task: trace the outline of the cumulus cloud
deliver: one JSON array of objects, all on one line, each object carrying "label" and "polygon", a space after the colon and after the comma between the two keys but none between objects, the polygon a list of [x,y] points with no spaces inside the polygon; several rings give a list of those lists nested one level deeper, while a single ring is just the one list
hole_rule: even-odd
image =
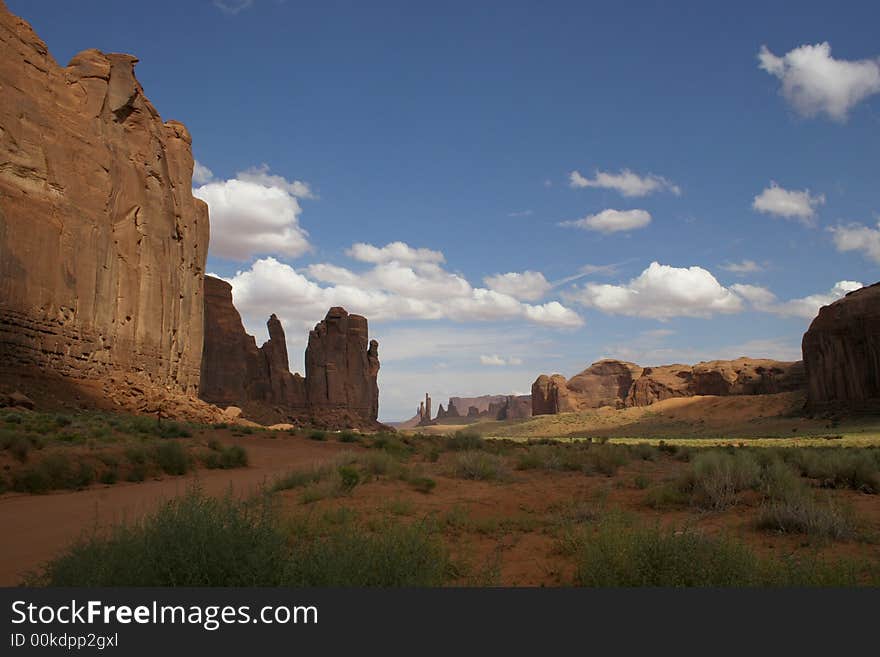
[{"label": "cumulus cloud", "polygon": [[[562,328],[573,328],[583,325],[582,317],[557,301],[541,304],[528,304],[508,294],[485,288],[475,288],[460,275],[446,271],[435,262],[408,264],[395,260],[387,261],[375,254],[394,252],[413,253],[420,251],[402,243],[394,248],[357,245],[349,250],[353,258],[366,255],[378,261],[364,272],[325,263],[312,264],[302,272],[271,257],[256,260],[248,270],[240,271],[230,279],[237,308],[258,323],[273,312],[286,321],[307,327],[320,319],[329,307],[341,305],[351,312],[367,315],[373,321],[420,319],[427,320],[447,319],[459,322],[499,320],[518,320],[539,325]],[[442,253],[428,251],[437,259],[443,260]]]},{"label": "cumulus cloud", "polygon": [[520,273],[512,272],[488,276],[483,279],[488,288],[497,292],[511,296],[517,299],[528,301],[536,301],[542,299],[552,286],[541,273],[528,270]]},{"label": "cumulus cloud", "polygon": [[606,233],[628,231],[643,228],[651,223],[651,214],[643,209],[623,210],[607,209],[595,214],[586,216],[580,219],[560,222],[559,226],[568,227],[574,227]]},{"label": "cumulus cloud", "polygon": [[517,366],[522,364],[522,360],[515,357],[504,358],[496,354],[490,355],[481,355],[479,359],[482,365],[491,366],[497,366],[501,367],[508,366]]},{"label": "cumulus cloud", "polygon": [[710,272],[700,267],[678,268],[653,262],[639,276],[622,285],[588,283],[563,295],[565,299],[606,313],[660,319],[667,319],[680,316],[693,317],[708,317],[716,313],[735,313],[743,310],[743,302],[738,296],[720,284]]},{"label": "cumulus cloud", "polygon": [[286,191],[293,196],[302,199],[312,199],[316,198],[311,189],[309,184],[298,180],[288,181],[283,177],[279,175],[270,173],[270,169],[268,165],[264,163],[259,166],[250,168],[237,174],[237,178],[244,181],[258,184],[267,187],[282,189]]},{"label": "cumulus cloud", "polygon": [[194,160],[194,168],[192,178],[193,183],[200,185],[213,181],[213,172],[206,166],[202,164],[197,160]]},{"label": "cumulus cloud", "polygon": [[782,82],[781,94],[802,116],[813,117],[823,113],[837,121],[845,121],[850,110],[861,101],[880,91],[880,59],[869,59],[852,61],[833,59],[830,43],[825,42],[813,45],[803,45],[790,51],[781,57],[774,54],[764,45],[758,54],[759,68],[776,77]]},{"label": "cumulus cloud", "polygon": [[743,275],[753,273],[763,272],[765,268],[754,261],[746,259],[738,263],[727,263],[720,265],[720,268],[738,275]]},{"label": "cumulus cloud", "polygon": [[209,207],[211,226],[210,251],[212,255],[240,261],[259,255],[279,255],[297,257],[311,250],[307,231],[299,225],[301,210],[298,198],[307,198],[308,186],[298,181],[289,182],[282,177],[269,174],[265,167],[239,172],[234,179],[207,182],[193,189],[193,195],[206,202]]},{"label": "cumulus cloud", "polygon": [[770,187],[766,188],[758,195],[754,197],[752,207],[757,211],[799,221],[807,225],[813,225],[817,207],[825,203],[825,196],[821,194],[812,195],[809,189],[801,190],[788,190],[781,187],[772,181]]},{"label": "cumulus cloud", "polygon": [[850,292],[864,287],[862,283],[853,281],[839,281],[827,292],[814,294],[804,297],[781,301],[769,289],[760,286],[746,285],[732,285],[731,289],[748,301],[751,306],[756,310],[770,313],[785,317],[797,317],[807,319],[813,319],[821,307],[829,304]]},{"label": "cumulus cloud", "polygon": [[347,255],[359,261],[376,264],[393,262],[418,264],[425,263],[433,263],[437,264],[445,262],[444,256],[441,252],[423,248],[413,248],[403,242],[397,241],[388,244],[383,247],[377,247],[373,245],[364,243],[356,243],[346,251]]},{"label": "cumulus cloud", "polygon": [[682,194],[680,188],[663,177],[652,174],[641,176],[628,169],[624,169],[617,174],[596,170],[594,178],[590,179],[585,177],[576,169],[569,174],[569,183],[572,188],[584,188],[591,187],[613,189],[628,197],[640,197],[664,190],[669,191],[676,195]]},{"label": "cumulus cloud", "polygon": [[837,250],[842,252],[853,251],[859,251],[880,265],[880,221],[878,227],[874,229],[864,225],[853,223],[829,228],[833,235],[833,239]]},{"label": "cumulus cloud", "polygon": [[254,0],[214,0],[213,4],[224,13],[230,15],[235,15],[244,10],[249,8],[254,4]]}]

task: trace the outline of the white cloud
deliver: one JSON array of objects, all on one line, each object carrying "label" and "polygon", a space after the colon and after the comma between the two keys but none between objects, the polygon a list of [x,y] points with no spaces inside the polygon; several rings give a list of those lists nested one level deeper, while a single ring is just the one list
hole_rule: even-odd
[{"label": "white cloud", "polygon": [[833,234],[833,239],[837,250],[842,252],[853,251],[861,251],[867,257],[880,265],[880,222],[878,222],[878,228],[874,229],[867,226],[855,223],[828,228]]},{"label": "white cloud", "polygon": [[638,277],[623,285],[588,283],[562,296],[566,299],[606,313],[660,319],[666,319],[679,316],[696,317],[708,317],[715,313],[736,313],[743,309],[742,299],[720,284],[710,272],[700,267],[678,268],[653,262]]},{"label": "white cloud", "polygon": [[853,61],[834,59],[831,55],[831,47],[828,42],[811,45],[803,45],[780,57],[769,51],[766,46],[762,46],[758,56],[759,68],[782,80],[781,93],[802,116],[811,117],[824,113],[836,121],[845,121],[849,112],[857,103],[880,91],[880,59],[869,59]]},{"label": "white cloud", "polygon": [[241,172],[233,179],[209,182],[193,189],[193,195],[208,203],[211,223],[210,253],[215,256],[242,261],[258,255],[278,255],[297,257],[311,250],[307,231],[299,225],[300,207],[296,190],[303,191],[303,183],[286,181],[283,177],[270,175],[267,169],[261,168]]},{"label": "white cloud", "polygon": [[541,273],[528,270],[520,273],[512,272],[488,276],[483,279],[488,288],[497,292],[511,296],[517,299],[528,301],[536,301],[542,299],[552,286]]},{"label": "white cloud", "polygon": [[235,15],[244,10],[250,8],[253,4],[255,0],[214,0],[213,4],[224,13],[231,15]]},{"label": "white cloud", "polygon": [[759,212],[776,215],[788,219],[796,219],[807,225],[814,224],[816,208],[825,203],[825,196],[821,194],[813,196],[809,189],[801,190],[788,190],[778,186],[774,181],[771,185],[754,198],[752,207]]},{"label": "white cloud", "polygon": [[593,179],[586,178],[576,169],[569,174],[569,183],[572,188],[582,188],[591,187],[613,189],[628,197],[642,197],[660,191],[667,190],[676,195],[682,194],[680,188],[663,177],[652,174],[641,176],[628,169],[624,169],[616,174],[597,170]]},{"label": "white cloud", "polygon": [[720,265],[720,268],[738,275],[742,275],[752,273],[756,273],[764,271],[764,267],[763,267],[754,261],[746,259],[738,263],[727,263]]},{"label": "white cloud", "polygon": [[285,190],[292,196],[303,199],[312,199],[316,198],[311,189],[309,184],[298,180],[288,181],[283,177],[279,175],[270,173],[269,166],[264,163],[257,167],[252,167],[237,174],[237,179],[258,184],[268,187],[276,188]]},{"label": "white cloud", "polygon": [[821,307],[829,304],[843,296],[847,293],[864,287],[862,283],[853,281],[839,281],[828,292],[813,294],[805,297],[782,301],[778,300],[775,294],[765,287],[749,285],[732,285],[731,289],[748,301],[755,310],[766,312],[786,317],[798,317],[806,319],[813,319]]},{"label": "white cloud", "polygon": [[651,214],[642,209],[624,210],[607,209],[595,214],[586,216],[580,219],[560,222],[559,226],[574,227],[608,233],[634,230],[646,227],[651,221]]},{"label": "white cloud", "polygon": [[530,209],[518,211],[508,213],[508,217],[516,218],[517,217],[524,217],[533,215],[534,211]]},{"label": "white cloud", "polygon": [[522,364],[522,360],[518,358],[512,357],[505,358],[493,353],[492,355],[480,355],[479,359],[481,364],[487,366],[498,366],[502,367],[507,366],[517,366]]},{"label": "white cloud", "polygon": [[[311,265],[301,272],[271,257],[255,261],[248,270],[240,271],[231,279],[237,308],[259,324],[273,311],[286,321],[307,327],[321,319],[329,307],[341,305],[351,312],[363,314],[374,321],[409,319],[435,320],[446,319],[460,322],[500,320],[518,320],[539,325],[561,328],[576,328],[584,322],[577,313],[556,301],[536,305],[525,303],[510,295],[485,288],[474,288],[460,275],[448,272],[434,262],[409,266],[396,261],[380,262],[364,272],[356,272],[344,267],[323,263]],[[374,255],[383,251],[371,245],[358,245],[364,248],[350,250],[353,256]],[[401,243],[397,250],[407,254],[422,251]],[[443,260],[442,253],[432,251],[437,259]]]},{"label": "white cloud", "polygon": [[751,304],[754,308],[765,311],[774,306],[778,301],[775,295],[767,287],[745,284],[733,284],[731,289]]},{"label": "white cloud", "polygon": [[206,166],[200,163],[198,160],[194,160],[194,168],[192,178],[193,183],[200,185],[213,181],[213,172]]},{"label": "white cloud", "polygon": [[347,255],[359,261],[376,264],[393,262],[418,264],[429,263],[439,264],[445,262],[445,258],[441,252],[423,248],[413,248],[403,242],[398,241],[387,244],[383,247],[377,247],[373,245],[364,243],[356,243],[346,251]]}]

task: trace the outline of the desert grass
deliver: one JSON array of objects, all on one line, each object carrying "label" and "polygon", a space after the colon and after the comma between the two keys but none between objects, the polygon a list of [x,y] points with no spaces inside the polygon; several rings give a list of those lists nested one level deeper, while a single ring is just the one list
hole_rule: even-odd
[{"label": "desert grass", "polygon": [[120,525],[105,533],[95,531],[73,544],[65,552],[28,577],[26,584],[49,586],[441,586],[452,573],[449,558],[435,527],[425,522],[407,523],[385,518],[379,526],[360,523],[352,514],[337,515],[330,521],[308,517],[297,523],[282,522],[270,496],[261,496],[247,501],[232,497],[212,498],[193,488],[186,495],[170,500],[140,522]]},{"label": "desert grass", "polygon": [[468,450],[458,453],[451,464],[450,475],[456,478],[483,481],[507,481],[511,478],[510,470],[503,457],[483,451],[473,450]]},{"label": "desert grass", "polygon": [[876,564],[869,564],[843,559],[825,561],[814,555],[800,558],[761,558],[744,544],[728,536],[709,536],[685,527],[677,529],[641,524],[624,515],[609,512],[593,525],[586,525],[573,535],[566,535],[560,547],[572,555],[575,562],[574,585],[588,587],[705,587],[852,586],[863,585],[876,586],[880,581],[880,567]]}]

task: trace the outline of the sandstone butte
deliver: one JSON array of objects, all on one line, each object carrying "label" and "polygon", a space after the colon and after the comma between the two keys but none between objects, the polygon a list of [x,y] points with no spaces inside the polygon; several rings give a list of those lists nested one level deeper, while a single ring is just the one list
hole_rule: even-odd
[{"label": "sandstone butte", "polygon": [[880,411],[880,282],[853,292],[821,309],[803,337],[802,348],[807,377],[807,406],[812,411]]},{"label": "sandstone butte", "polygon": [[771,394],[803,389],[805,385],[803,362],[787,362],[743,357],[732,361],[710,361],[691,366],[679,364],[644,368],[629,362],[606,359],[593,364],[582,372],[567,380],[561,375],[540,375],[532,385],[532,406],[534,415],[562,413],[604,406],[616,407],[645,406],[668,398],[701,395],[750,395]]},{"label": "sandstone butte", "polygon": [[96,379],[114,371],[142,374],[146,381],[185,394],[198,390],[204,325],[202,287],[209,235],[207,206],[191,194],[192,155],[190,134],[180,122],[162,120],[134,76],[135,57],[89,50],[76,54],[65,68],[58,65],[29,25],[9,12],[0,0],[0,87],[3,91],[0,106],[0,361],[7,367],[38,367],[74,377]]},{"label": "sandstone butte", "polygon": [[135,56],[87,50],[75,55],[66,67],[59,66],[29,24],[10,13],[0,0],[0,88],[3,94],[0,106],[0,367],[4,388],[18,379],[75,381],[93,402],[100,398],[126,410],[208,421],[231,417],[196,396],[227,405],[238,405],[264,419],[295,419],[333,426],[375,426],[378,410],[377,343],[368,341],[366,319],[334,307],[311,333],[306,358],[306,378],[290,374],[283,328],[274,314],[269,321],[270,340],[259,349],[244,329],[223,281],[204,279],[209,233],[208,206],[191,195],[193,163],[190,134],[180,122],[162,120],[134,75]]},{"label": "sandstone butte", "polygon": [[233,305],[232,288],[227,282],[210,276],[205,276],[205,337],[199,397],[213,404],[240,407],[248,418],[265,423],[296,422],[331,427],[344,426],[366,428],[377,427],[378,403],[378,342],[368,340],[368,323],[364,317],[348,313],[342,308],[332,308],[310,333],[305,355],[306,377],[290,373],[285,336],[281,323],[274,314],[267,321],[270,339],[259,348],[253,336],[246,333],[239,314]]}]

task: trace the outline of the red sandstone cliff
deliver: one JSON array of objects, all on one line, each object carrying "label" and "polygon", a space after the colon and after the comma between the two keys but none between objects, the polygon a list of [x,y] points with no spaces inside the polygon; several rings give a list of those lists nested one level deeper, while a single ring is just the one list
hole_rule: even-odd
[{"label": "red sandstone cliff", "polygon": [[162,120],[134,76],[135,57],[89,50],[77,54],[65,68],[58,65],[28,24],[10,13],[0,0],[0,231],[0,362],[11,368],[39,367],[79,378],[98,379],[112,372],[135,373],[152,383],[188,394],[198,389],[203,337],[202,281],[209,238],[207,207],[191,195],[192,156],[190,134],[181,123]]},{"label": "red sandstone cliff", "polygon": [[763,359],[740,358],[735,360],[701,362],[694,366],[681,364],[642,368],[632,363],[613,360],[601,360],[567,381],[562,375],[538,376],[532,387],[532,405],[534,415],[570,412],[603,406],[624,407],[649,405],[668,398],[701,395],[757,395],[796,391],[805,388],[804,366],[802,362],[785,362]]},{"label": "red sandstone cliff", "polygon": [[821,309],[803,337],[802,347],[807,379],[808,405],[809,410],[829,410],[880,411],[880,282],[853,292]]},{"label": "red sandstone cliff", "polygon": [[239,406],[247,418],[267,423],[286,422],[307,423],[335,428],[354,427],[372,428],[376,425],[378,410],[378,342],[368,340],[367,319],[357,315],[349,315],[343,308],[332,308],[310,334],[306,355],[306,377],[290,373],[285,335],[280,322],[274,314],[268,321],[270,339],[258,348],[255,339],[246,333],[239,314],[233,304],[231,285],[223,281],[206,275],[205,280],[205,336],[200,395],[206,401],[223,406]]}]

